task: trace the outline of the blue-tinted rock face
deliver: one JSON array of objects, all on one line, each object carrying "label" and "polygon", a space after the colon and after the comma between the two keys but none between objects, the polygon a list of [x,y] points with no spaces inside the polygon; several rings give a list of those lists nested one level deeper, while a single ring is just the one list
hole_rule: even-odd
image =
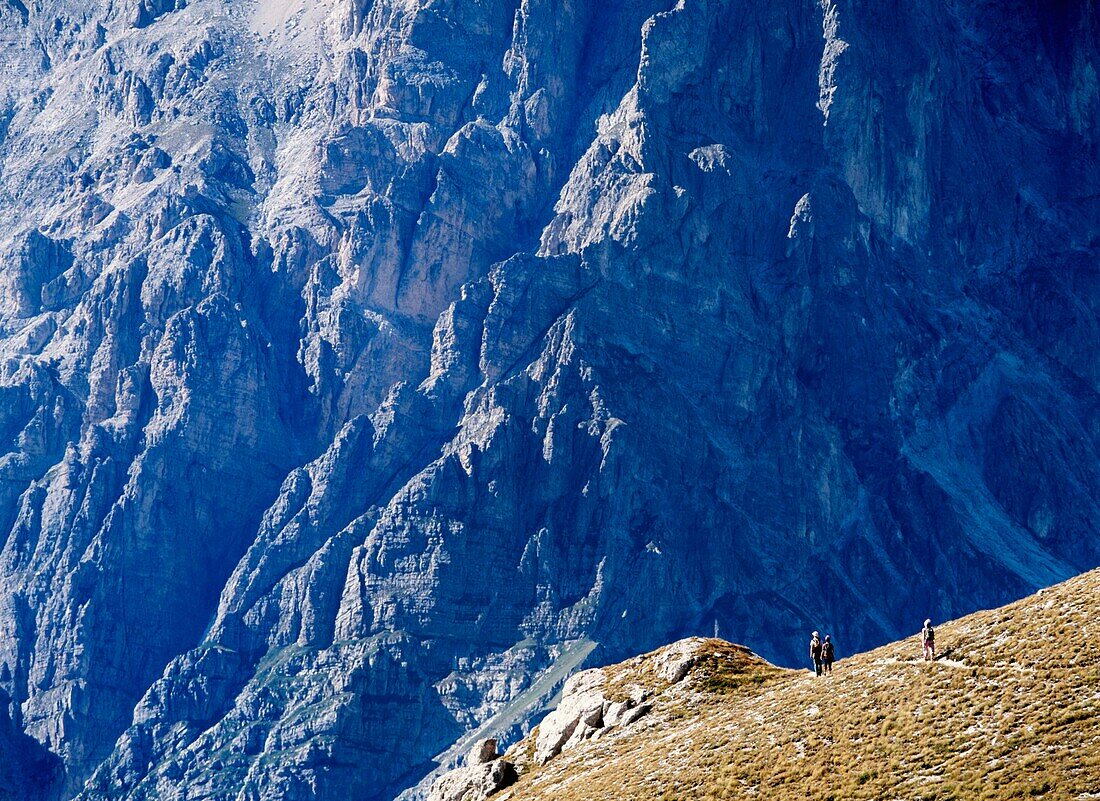
[{"label": "blue-tinted rock face", "polygon": [[798,662],[808,628],[826,628],[845,652],[914,632],[923,620],[992,605],[1100,563],[1100,17],[1093,2],[670,1],[432,0],[55,0],[0,3],[0,661],[0,743],[18,742],[21,756],[0,768],[26,795],[114,799],[390,799],[465,750],[468,730],[509,738],[524,730],[571,670],[714,629],[778,662]]}]

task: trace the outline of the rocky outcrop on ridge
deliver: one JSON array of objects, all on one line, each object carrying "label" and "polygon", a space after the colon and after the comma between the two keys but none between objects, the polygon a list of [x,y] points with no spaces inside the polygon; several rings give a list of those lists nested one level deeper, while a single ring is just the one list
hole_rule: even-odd
[{"label": "rocky outcrop on ridge", "polygon": [[746,648],[719,640],[693,637],[681,641],[614,666],[580,671],[565,682],[555,707],[531,733],[502,756],[496,755],[496,740],[480,741],[467,758],[467,765],[444,774],[433,785],[427,801],[482,801],[516,783],[520,776],[538,775],[541,768],[565,753],[580,751],[585,744],[608,737],[618,741],[648,728],[636,725],[657,707],[664,713],[668,698],[699,691],[733,687],[757,687],[789,673],[766,662]]},{"label": "rocky outcrop on ridge", "polygon": [[555,707],[528,737],[516,744],[503,756],[497,755],[496,740],[479,741],[467,758],[467,764],[441,776],[432,787],[427,801],[483,801],[517,782],[520,772],[533,773],[563,753],[574,751],[585,743],[607,737],[622,738],[637,730],[636,724],[654,709],[654,698],[678,691],[682,683],[706,686],[718,676],[727,681],[760,684],[783,673],[745,648],[715,639],[689,638],[616,666],[583,670],[566,681]]},{"label": "rocky outcrop on ridge", "polygon": [[518,778],[514,765],[497,754],[497,741],[493,739],[478,741],[467,757],[467,764],[447,773],[436,780],[428,794],[428,801],[480,801],[513,784]]},{"label": "rocky outcrop on ridge", "polygon": [[535,765],[545,764],[560,754],[588,740],[596,739],[630,726],[651,711],[653,695],[681,682],[699,667],[712,668],[717,661],[727,668],[741,670],[748,666],[764,675],[768,666],[746,649],[701,638],[688,638],[650,654],[635,658],[612,670],[595,668],[577,673],[564,684],[558,704],[540,723],[531,737],[533,748],[531,756]]},{"label": "rocky outcrop on ridge", "polygon": [[299,801],[422,796],[441,770],[457,764],[473,732],[508,743],[524,735],[572,671],[717,628],[779,664],[799,658],[805,629],[826,625],[852,649],[887,642],[924,615],[947,616],[1002,602],[1099,564],[1100,322],[1100,61],[1095,3],[652,0],[139,0],[0,2],[0,686],[9,695],[12,727],[61,760],[60,796],[88,801],[192,798]]}]

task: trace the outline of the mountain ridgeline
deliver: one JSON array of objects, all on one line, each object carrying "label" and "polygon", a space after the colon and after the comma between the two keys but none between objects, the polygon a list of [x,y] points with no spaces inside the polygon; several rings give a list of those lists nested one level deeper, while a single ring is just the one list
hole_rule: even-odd
[{"label": "mountain ridgeline", "polygon": [[928,614],[940,620],[1000,604],[1100,565],[1100,17],[1095,0],[772,0],[0,0],[0,796],[95,801],[382,801],[425,794],[436,768],[457,763],[473,730],[512,741],[524,735],[569,674],[691,635],[718,633],[779,664],[796,664],[810,628],[827,627],[849,652],[895,640]]},{"label": "mountain ridgeline", "polygon": [[[632,801],[643,798],[692,801],[764,797],[772,799],[1005,799],[1016,798],[1091,799],[1100,792],[1100,571],[1093,571],[1009,606],[980,613],[937,627],[940,652],[934,662],[924,660],[918,635],[838,662],[832,674],[817,678],[811,672],[777,669],[747,649],[718,640],[688,639],[620,664],[579,673],[567,684],[559,709],[503,756],[455,770],[436,783],[429,801],[588,801]],[[456,780],[487,774],[489,765],[505,780],[485,786]],[[618,712],[632,698],[644,699],[629,718]]]}]

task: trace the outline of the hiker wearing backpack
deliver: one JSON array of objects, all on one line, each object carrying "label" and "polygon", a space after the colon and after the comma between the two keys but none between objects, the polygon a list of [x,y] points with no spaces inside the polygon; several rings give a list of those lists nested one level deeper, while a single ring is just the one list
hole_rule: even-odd
[{"label": "hiker wearing backpack", "polygon": [[813,662],[816,675],[821,676],[823,672],[822,655],[823,657],[823,645],[819,637],[819,632],[813,631],[809,646],[810,657]]},{"label": "hiker wearing backpack", "polygon": [[935,634],[930,619],[926,619],[922,632],[923,651],[925,661],[933,661],[935,658]]},{"label": "hiker wearing backpack", "polygon": [[831,639],[831,635],[826,635],[822,645],[822,663],[823,673],[831,675],[834,658],[834,645]]}]

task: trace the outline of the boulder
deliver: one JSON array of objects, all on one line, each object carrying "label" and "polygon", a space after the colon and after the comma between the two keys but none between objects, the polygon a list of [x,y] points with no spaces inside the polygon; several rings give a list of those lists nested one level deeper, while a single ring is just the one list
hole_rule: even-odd
[{"label": "boulder", "polygon": [[513,784],[518,780],[518,774],[513,764],[503,759],[494,759],[490,761],[468,765],[445,774],[435,782],[428,794],[428,801],[480,801]]},{"label": "boulder", "polygon": [[477,742],[468,754],[467,761],[468,765],[472,766],[489,763],[498,758],[497,749],[497,739],[489,738]]}]

